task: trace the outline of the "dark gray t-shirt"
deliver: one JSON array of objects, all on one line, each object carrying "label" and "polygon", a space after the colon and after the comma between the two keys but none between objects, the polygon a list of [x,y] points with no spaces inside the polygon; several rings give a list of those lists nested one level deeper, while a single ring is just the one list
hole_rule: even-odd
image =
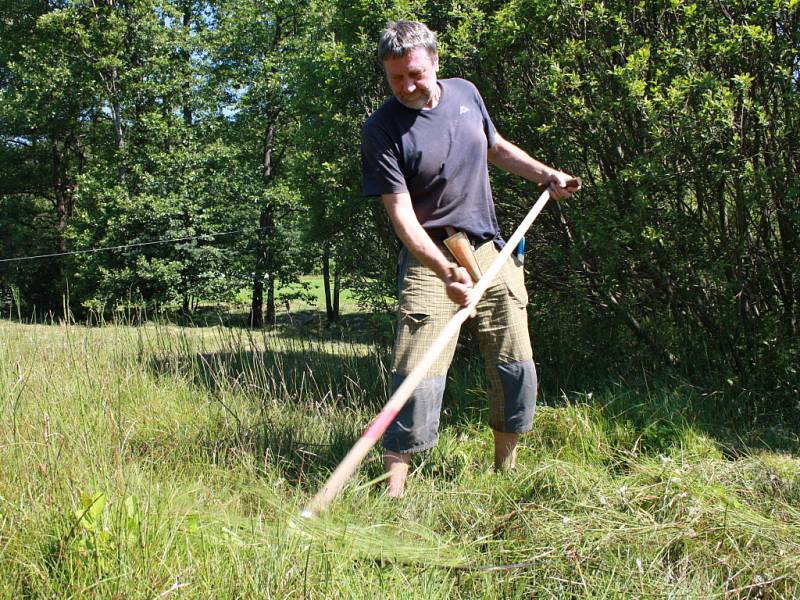
[{"label": "dark gray t-shirt", "polygon": [[497,238],[500,244],[498,227],[488,178],[487,149],[494,145],[496,132],[476,86],[463,79],[438,80],[443,92],[436,107],[428,110],[416,110],[406,107],[393,97],[386,101],[364,124],[361,134],[363,188],[366,196],[409,192],[418,221],[427,229],[449,226],[466,231],[473,239],[485,241]]}]

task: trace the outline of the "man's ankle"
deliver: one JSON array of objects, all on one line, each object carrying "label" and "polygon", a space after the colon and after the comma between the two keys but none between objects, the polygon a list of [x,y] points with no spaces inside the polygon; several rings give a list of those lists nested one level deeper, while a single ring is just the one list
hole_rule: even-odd
[{"label": "man's ankle", "polygon": [[495,456],[495,461],[494,466],[496,471],[500,471],[514,469],[516,465],[516,449],[519,438],[519,434],[493,431],[494,436]]},{"label": "man's ankle", "polygon": [[405,483],[407,476],[410,460],[410,453],[399,453],[390,451],[386,451],[384,455],[384,467],[387,474],[388,472],[387,485],[387,493],[389,497],[398,498],[402,498],[404,494]]}]

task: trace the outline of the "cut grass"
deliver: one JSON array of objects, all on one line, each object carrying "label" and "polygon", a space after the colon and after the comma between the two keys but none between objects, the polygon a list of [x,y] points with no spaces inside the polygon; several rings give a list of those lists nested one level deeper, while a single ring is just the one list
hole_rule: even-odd
[{"label": "cut grass", "polygon": [[[800,466],[797,431],[775,418],[737,416],[736,399],[704,395],[688,386],[641,389],[614,386],[592,393],[553,395],[539,407],[532,432],[523,439],[517,471],[496,475],[490,468],[491,435],[481,422],[484,412],[481,367],[470,359],[451,370],[439,446],[415,458],[406,498],[391,502],[372,481],[382,474],[376,452],[323,518],[310,522],[297,521],[298,510],[322,483],[386,398],[386,347],[362,342],[339,342],[219,327],[186,329],[168,325],[89,328],[0,323],[0,597],[198,597],[346,598],[713,597],[792,597],[800,595]],[[780,448],[765,447],[764,439],[780,440]]]}]

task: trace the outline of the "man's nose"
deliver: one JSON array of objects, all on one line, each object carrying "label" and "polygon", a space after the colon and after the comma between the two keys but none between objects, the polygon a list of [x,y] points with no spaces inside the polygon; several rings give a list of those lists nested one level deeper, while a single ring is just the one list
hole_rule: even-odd
[{"label": "man's nose", "polygon": [[412,93],[416,88],[415,82],[413,79],[409,78],[404,83],[403,88],[406,93]]}]

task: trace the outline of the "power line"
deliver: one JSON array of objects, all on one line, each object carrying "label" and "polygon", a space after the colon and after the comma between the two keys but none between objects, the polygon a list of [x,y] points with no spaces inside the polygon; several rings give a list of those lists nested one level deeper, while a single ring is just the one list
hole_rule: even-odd
[{"label": "power line", "polygon": [[166,239],[115,246],[111,246],[80,250],[31,256],[28,256],[0,259],[0,263],[34,260],[66,256],[71,255],[91,253],[114,250],[119,250],[153,245],[173,243],[200,239],[218,236],[225,236],[252,230],[248,228],[233,231],[217,232],[210,233],[194,236]]}]

